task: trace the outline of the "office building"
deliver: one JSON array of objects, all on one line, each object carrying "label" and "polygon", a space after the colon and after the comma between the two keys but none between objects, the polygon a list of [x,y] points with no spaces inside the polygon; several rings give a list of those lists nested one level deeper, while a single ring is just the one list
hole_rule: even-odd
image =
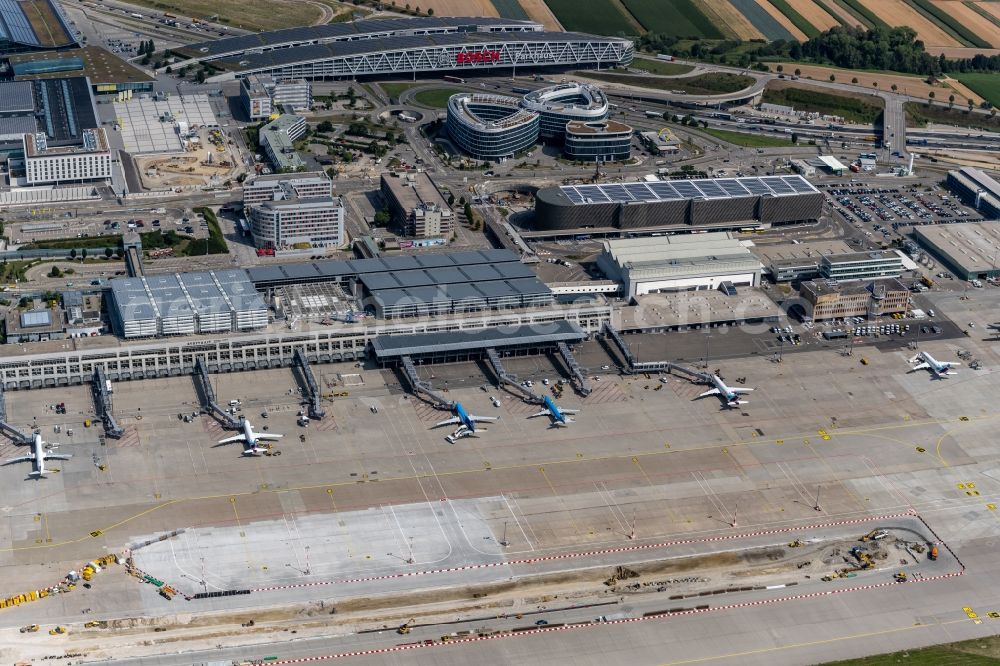
[{"label": "office building", "polygon": [[807,316],[816,321],[861,316],[873,319],[880,316],[906,312],[910,302],[910,291],[898,279],[891,278],[871,281],[853,281],[842,283],[832,280],[803,281],[800,286],[800,293]]},{"label": "office building", "polygon": [[900,277],[904,269],[902,256],[894,250],[878,250],[867,252],[853,252],[821,256],[819,264],[821,277],[840,281],[855,280],[867,280],[892,277]]},{"label": "office building", "polygon": [[240,97],[242,105],[251,120],[257,120],[269,118],[273,111],[271,96],[262,83],[260,77],[254,76],[249,76],[240,80]]},{"label": "office building", "polygon": [[479,160],[498,160],[511,157],[530,148],[537,142],[539,133],[539,114],[521,108],[519,99],[511,97],[481,93],[459,93],[448,99],[446,127],[450,139],[464,152]]},{"label": "office building", "polygon": [[449,235],[453,229],[454,215],[447,202],[426,173],[383,174],[381,178],[381,192],[388,203],[394,226],[406,236],[422,238],[435,238]]},{"label": "office building", "polygon": [[274,112],[296,112],[309,109],[312,103],[312,90],[311,83],[303,79],[277,79],[268,75],[250,75],[240,80],[240,95],[242,104],[251,119],[262,119],[270,117]]},{"label": "office building", "polygon": [[521,103],[524,108],[540,115],[539,133],[540,139],[558,143],[563,141],[567,130],[567,123],[574,122],[582,124],[607,119],[609,112],[609,103],[604,93],[595,85],[570,82],[536,90],[526,94]]},{"label": "office building", "polygon": [[257,247],[285,250],[320,248],[337,248],[345,243],[344,229],[345,211],[342,200],[338,197],[325,196],[317,197],[299,197],[292,181],[280,181],[272,199],[244,208]]},{"label": "office building", "polygon": [[571,121],[566,124],[564,138],[564,152],[567,158],[587,162],[597,162],[620,161],[628,159],[630,155],[633,130],[630,126],[612,120],[585,121]]},{"label": "office building", "polygon": [[111,153],[104,128],[82,130],[82,145],[76,146],[50,147],[46,133],[24,134],[23,145],[26,179],[28,185],[36,185],[108,180],[112,177]]},{"label": "office building", "polygon": [[259,143],[276,171],[281,172],[291,172],[300,171],[305,168],[305,163],[294,148],[294,142],[305,135],[307,127],[305,119],[300,116],[284,114],[273,121],[263,126],[259,132]]},{"label": "office building", "polygon": [[296,197],[301,199],[320,198],[329,198],[333,196],[333,184],[326,172],[319,171],[315,172],[303,172],[292,174],[272,174],[253,177],[243,183],[243,203],[245,207],[280,198],[286,187],[291,189]]}]

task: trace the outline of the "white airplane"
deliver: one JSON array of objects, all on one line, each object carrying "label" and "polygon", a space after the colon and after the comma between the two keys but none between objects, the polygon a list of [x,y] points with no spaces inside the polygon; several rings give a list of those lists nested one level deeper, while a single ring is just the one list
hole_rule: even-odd
[{"label": "white airplane", "polygon": [[933,358],[929,353],[922,351],[908,361],[910,364],[919,363],[911,368],[911,371],[925,369],[929,369],[936,378],[943,378],[947,376],[958,374],[949,370],[950,368],[960,365],[956,362],[940,362]]},{"label": "white airplane", "polygon": [[551,427],[562,427],[574,422],[573,418],[567,418],[566,414],[577,414],[581,410],[575,409],[560,409],[549,396],[543,396],[545,407],[546,408],[536,413],[532,414],[527,418],[533,418],[541,416],[549,416],[551,421]]},{"label": "white airplane", "polygon": [[720,377],[712,373],[710,381],[716,387],[700,394],[698,398],[714,395],[719,395],[724,401],[726,408],[734,408],[740,405],[747,404],[747,402],[739,399],[740,394],[752,392],[754,388],[732,388],[727,386]]},{"label": "white airplane", "polygon": [[[468,414],[460,403],[456,402],[453,409],[455,417],[436,423],[433,427],[439,427],[448,425],[459,424],[459,427],[450,435],[445,438],[453,444],[457,439],[468,436],[475,436],[479,429],[477,429],[477,423],[482,422],[493,422],[497,421],[499,417],[478,416]],[[485,427],[481,430],[485,431]]]},{"label": "white airplane", "polygon": [[49,453],[44,450],[45,443],[39,434],[35,434],[31,445],[32,449],[32,454],[11,459],[2,463],[5,465],[31,461],[34,465],[32,472],[29,473],[29,477],[34,479],[45,478],[46,470],[44,466],[44,460],[67,460],[71,458],[72,454],[57,454]]},{"label": "white airplane", "polygon": [[255,433],[249,420],[245,418],[241,418],[241,433],[219,441],[217,445],[223,445],[235,442],[243,442],[243,456],[250,456],[267,451],[266,447],[259,447],[258,443],[264,441],[275,441],[280,439],[284,436],[280,434],[260,433]]}]

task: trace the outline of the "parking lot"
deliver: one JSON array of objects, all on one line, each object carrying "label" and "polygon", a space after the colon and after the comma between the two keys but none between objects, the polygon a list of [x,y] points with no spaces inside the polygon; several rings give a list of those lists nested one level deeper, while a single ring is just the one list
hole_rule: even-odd
[{"label": "parking lot", "polygon": [[182,213],[177,209],[164,214],[148,213],[141,218],[112,213],[105,215],[60,217],[49,220],[33,220],[25,222],[8,223],[6,236],[15,245],[47,240],[121,235],[129,231],[144,233],[158,230],[165,231],[171,230],[177,233],[198,238],[204,238],[208,236],[207,224],[204,219],[192,213]]},{"label": "parking lot", "polygon": [[836,186],[827,190],[834,210],[868,237],[877,242],[890,242],[896,237],[905,235],[909,227],[927,224],[937,224],[959,222],[974,222],[983,219],[976,212],[967,208],[955,197],[936,187],[930,193],[924,188],[913,186],[908,188],[844,187]]}]

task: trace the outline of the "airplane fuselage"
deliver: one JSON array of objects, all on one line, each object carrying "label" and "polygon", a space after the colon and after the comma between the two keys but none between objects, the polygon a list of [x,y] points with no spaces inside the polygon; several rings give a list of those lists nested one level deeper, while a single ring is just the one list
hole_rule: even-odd
[{"label": "airplane fuselage", "polygon": [[543,396],[544,404],[549,411],[552,419],[557,423],[565,425],[567,421],[566,417],[550,397],[546,395],[547,396]]},{"label": "airplane fuselage", "polygon": [[460,422],[469,432],[474,433],[476,432],[476,423],[467,413],[461,403],[455,403],[455,415],[459,418]]},{"label": "airplane fuselage", "polygon": [[44,444],[41,435],[35,434],[32,441],[32,451],[34,458],[33,464],[34,468],[30,475],[34,476],[41,476],[45,474],[44,461],[45,457],[43,448]]}]

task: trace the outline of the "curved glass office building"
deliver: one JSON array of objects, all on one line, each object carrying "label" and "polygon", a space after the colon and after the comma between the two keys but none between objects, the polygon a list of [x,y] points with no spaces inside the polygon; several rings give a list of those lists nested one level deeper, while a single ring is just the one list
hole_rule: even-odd
[{"label": "curved glass office building", "polygon": [[460,93],[452,96],[448,101],[446,127],[449,136],[456,146],[476,159],[493,160],[510,157],[533,146],[539,138],[539,115],[521,108],[518,98],[488,94]]},{"label": "curved glass office building", "polygon": [[603,120],[609,116],[609,103],[604,93],[594,85],[570,82],[533,91],[525,95],[522,102],[524,108],[540,115],[540,136],[543,140],[548,139],[558,143],[564,140],[567,122],[580,121],[585,122]]}]

